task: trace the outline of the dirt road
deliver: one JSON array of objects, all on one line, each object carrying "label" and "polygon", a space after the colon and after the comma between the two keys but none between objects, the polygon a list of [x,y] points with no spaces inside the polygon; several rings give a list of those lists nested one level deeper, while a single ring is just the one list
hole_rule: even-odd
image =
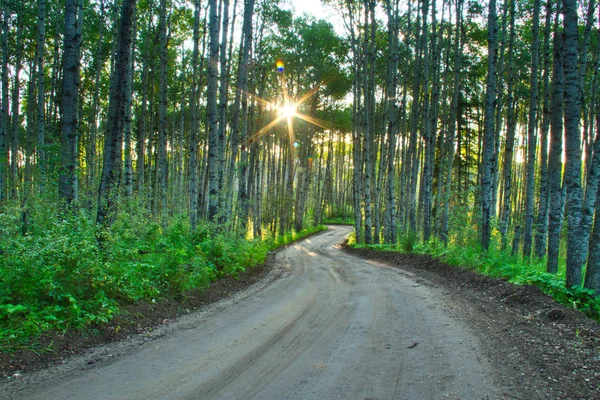
[{"label": "dirt road", "polygon": [[105,357],[97,364],[71,370],[34,383],[14,397],[20,399],[340,399],[493,399],[502,398],[488,360],[483,356],[477,339],[433,289],[406,272],[344,253],[337,246],[351,230],[346,227],[333,227],[328,231],[292,245],[277,254],[277,268],[265,279],[242,293],[214,304],[204,311],[179,321],[168,334],[145,343],[119,357]]}]

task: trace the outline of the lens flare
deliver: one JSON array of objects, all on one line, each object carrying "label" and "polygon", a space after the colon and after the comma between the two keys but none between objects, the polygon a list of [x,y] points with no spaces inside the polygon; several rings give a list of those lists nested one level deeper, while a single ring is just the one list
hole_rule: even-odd
[{"label": "lens flare", "polygon": [[278,107],[278,111],[279,115],[286,118],[290,118],[295,116],[297,115],[296,110],[296,105],[292,104],[285,104],[283,105]]}]

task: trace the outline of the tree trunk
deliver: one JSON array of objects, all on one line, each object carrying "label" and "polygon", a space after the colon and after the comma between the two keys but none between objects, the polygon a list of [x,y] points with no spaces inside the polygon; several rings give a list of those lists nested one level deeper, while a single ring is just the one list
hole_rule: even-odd
[{"label": "tree trunk", "polygon": [[525,220],[523,236],[523,254],[524,258],[529,258],[531,254],[532,240],[533,236],[535,173],[535,168],[537,144],[537,137],[536,133],[537,125],[537,112],[539,92],[538,70],[539,60],[539,36],[540,0],[534,0],[533,5],[532,34],[531,57],[530,91],[529,106],[528,129],[528,140],[527,142],[528,148],[526,178],[525,211]]},{"label": "tree trunk", "polygon": [[385,117],[387,124],[387,163],[386,167],[387,177],[387,199],[385,220],[384,224],[385,230],[385,242],[391,244],[396,244],[397,240],[396,212],[395,175],[395,158],[397,127],[398,118],[396,108],[396,95],[397,91],[398,69],[398,1],[386,0],[385,4],[388,21],[388,35],[389,49],[387,69],[386,94],[387,112]]},{"label": "tree trunk", "polygon": [[37,125],[36,162],[38,169],[38,187],[41,192],[44,188],[44,183],[46,179],[46,171],[47,165],[45,153],[45,75],[44,70],[45,64],[44,60],[45,46],[45,0],[38,0],[38,13],[37,26],[38,30],[36,43],[37,83]]},{"label": "tree trunk", "polygon": [[[222,205],[227,202],[227,196],[225,192],[229,193],[229,190],[225,190],[224,183],[225,185],[225,156],[227,119],[228,87],[229,78],[228,73],[228,59],[227,48],[228,44],[229,12],[230,0],[222,0],[221,25],[220,60],[220,73],[219,96],[218,104],[219,110],[218,135],[219,146],[218,153],[218,176],[219,180],[218,184],[219,202]],[[229,216],[225,212],[222,212],[220,219],[223,224]]]},{"label": "tree trunk", "polygon": [[565,182],[567,189],[567,220],[568,224],[567,245],[567,287],[573,287],[581,284],[581,270],[584,262],[583,258],[583,244],[581,240],[582,195],[581,180],[581,168],[582,162],[580,136],[580,120],[581,100],[578,67],[579,54],[577,0],[563,0],[564,28],[565,41],[564,66],[565,85],[564,94],[564,114],[566,150]]},{"label": "tree trunk", "polygon": [[2,27],[2,41],[1,45],[2,51],[2,100],[0,114],[0,205],[4,202],[7,196],[7,182],[8,146],[8,91],[8,29],[9,14],[7,2],[4,0],[2,6],[3,20]]},{"label": "tree trunk", "polygon": [[494,150],[495,149],[494,140],[495,133],[494,126],[496,79],[497,24],[496,15],[496,0],[490,0],[489,6],[488,23],[488,54],[487,75],[486,98],[482,159],[481,188],[481,243],[484,250],[488,250],[491,239],[491,226],[492,208],[493,170],[495,157]]},{"label": "tree trunk", "polygon": [[[160,0],[160,6],[159,29],[160,40],[159,63],[160,63],[159,80],[159,124],[157,154],[157,166],[156,171],[157,175],[157,188],[160,199],[160,210],[163,220],[166,218],[167,208],[167,187],[168,177],[167,150],[168,124],[167,120],[168,86],[168,78],[167,73],[168,61],[167,54],[168,50],[167,17],[167,0]],[[158,203],[158,197],[154,200]]]},{"label": "tree trunk", "polygon": [[97,139],[98,123],[99,103],[101,80],[100,78],[104,62],[103,50],[105,46],[103,42],[104,36],[104,19],[105,11],[104,0],[100,0],[100,19],[98,37],[98,41],[95,58],[96,64],[94,79],[94,88],[92,100],[92,108],[91,113],[89,146],[87,151],[88,177],[88,186],[91,187],[96,184],[97,168],[97,163],[96,159],[97,155]]},{"label": "tree trunk", "polygon": [[544,49],[543,94],[544,92],[542,114],[543,112],[540,140],[540,181],[537,226],[534,244],[534,253],[536,257],[542,258],[546,252],[546,248],[548,221],[549,197],[548,192],[548,136],[550,125],[550,87],[549,83],[550,79],[550,38],[552,14],[552,0],[546,1],[546,11],[544,37]]},{"label": "tree trunk", "polygon": [[209,204],[208,217],[210,221],[214,220],[220,210],[219,203],[218,182],[219,184],[218,167],[219,142],[218,133],[218,116],[217,103],[219,36],[219,30],[218,7],[216,0],[209,0],[209,27],[210,49],[210,56],[208,66],[207,97],[208,131],[209,147],[208,162],[209,196],[208,200]]},{"label": "tree trunk", "polygon": [[[246,234],[249,209],[248,198],[249,200],[247,183],[248,179],[247,167],[248,155],[247,143],[248,141],[248,96],[246,94],[248,90],[248,67],[253,34],[252,19],[254,12],[254,0],[247,0],[245,5],[243,27],[242,26],[243,42],[242,51],[239,58],[241,62],[238,72],[238,81],[239,95],[241,95],[241,128],[240,141],[242,145],[240,159],[239,182],[238,202],[240,229],[242,234]],[[239,126],[236,121],[236,131]]]},{"label": "tree trunk", "polygon": [[515,2],[511,0],[509,13],[510,19],[508,53],[509,54],[508,63],[508,75],[507,79],[508,83],[507,96],[507,127],[504,151],[504,160],[502,173],[503,189],[503,194],[502,205],[500,217],[501,246],[504,250],[507,246],[507,238],[511,212],[512,180],[512,169],[513,163],[514,147],[517,119],[515,114],[514,89],[515,74],[514,73],[514,53],[515,31]]},{"label": "tree trunk", "polygon": [[137,31],[136,14],[137,14],[134,7],[134,14],[132,18],[132,38],[130,62],[130,66],[127,72],[128,85],[125,94],[125,109],[124,132],[124,172],[123,177],[124,195],[129,198],[133,193],[133,173],[132,150],[132,103],[133,81],[135,66],[135,47]]},{"label": "tree trunk", "polygon": [[600,295],[600,192],[596,198],[595,217],[595,221],[590,240],[589,250],[585,280],[584,284],[585,288],[593,290],[597,296]]},{"label": "tree trunk", "polygon": [[562,32],[558,32],[558,18],[556,18],[554,37],[554,57],[551,90],[552,90],[551,107],[550,153],[548,163],[549,218],[548,235],[547,272],[552,273],[557,273],[558,269],[558,258],[560,243],[560,233],[563,220],[562,209],[563,211],[562,188],[562,160],[563,114],[564,77],[563,62],[563,47]]},{"label": "tree trunk", "polygon": [[11,125],[12,131],[10,149],[11,156],[10,161],[10,179],[9,192],[11,198],[16,199],[18,190],[20,185],[18,173],[19,155],[19,137],[21,124],[21,120],[19,112],[20,96],[20,76],[22,56],[22,17],[21,12],[17,12],[16,52],[15,59],[13,81],[12,104],[11,108],[12,112]]},{"label": "tree trunk", "polygon": [[128,70],[131,66],[131,50],[133,18],[136,0],[123,0],[122,7],[122,13],[118,37],[117,51],[110,89],[109,107],[107,118],[107,128],[104,146],[104,155],[102,172],[98,198],[98,208],[97,223],[107,225],[115,216],[121,175],[122,163],[123,132],[125,120],[127,103],[126,99],[127,87],[130,83]]},{"label": "tree trunk", "polygon": [[199,56],[200,24],[200,11],[201,7],[200,0],[194,0],[194,17],[193,40],[192,63],[192,82],[190,108],[191,110],[191,123],[189,141],[189,163],[188,172],[190,199],[190,223],[192,230],[196,230],[198,215],[198,162],[197,164],[198,148],[199,114],[198,109],[198,94],[199,90],[198,83],[198,60]]},{"label": "tree trunk", "polygon": [[452,175],[452,169],[454,157],[455,136],[457,124],[459,100],[461,83],[460,83],[462,63],[462,15],[463,0],[457,0],[456,7],[456,14],[454,52],[454,58],[453,91],[450,110],[449,123],[445,147],[445,155],[443,201],[443,206],[441,228],[440,236],[443,242],[447,244],[449,237],[449,215]]},{"label": "tree trunk", "polygon": [[80,65],[79,55],[81,42],[78,31],[78,0],[66,0],[65,7],[65,26],[63,46],[63,74],[62,97],[62,132],[61,161],[59,188],[59,194],[67,204],[73,204],[77,199],[77,166],[78,144],[78,111],[79,81],[78,77]]}]

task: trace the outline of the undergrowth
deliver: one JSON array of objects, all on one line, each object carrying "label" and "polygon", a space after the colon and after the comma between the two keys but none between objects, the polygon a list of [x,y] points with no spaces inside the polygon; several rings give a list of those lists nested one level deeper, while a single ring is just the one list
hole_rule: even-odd
[{"label": "undergrowth", "polygon": [[248,240],[235,233],[226,232],[214,224],[204,223],[192,232],[186,216],[175,216],[165,228],[142,208],[134,204],[123,206],[110,229],[99,231],[88,211],[65,212],[52,203],[39,201],[29,205],[27,214],[31,216],[24,233],[22,209],[18,206],[4,208],[0,214],[0,351],[9,352],[34,344],[40,336],[50,331],[85,330],[108,322],[118,313],[122,305],[168,298],[180,298],[190,291],[205,288],[214,280],[226,276],[236,276],[247,269],[263,263],[270,250],[326,228],[322,226],[307,229],[301,232],[289,232],[282,236]]},{"label": "undergrowth", "polygon": [[518,285],[535,285],[561,304],[578,309],[590,317],[600,322],[600,297],[596,297],[593,291],[582,287],[566,288],[565,283],[565,271],[563,262],[557,274],[546,273],[546,259],[534,259],[524,260],[519,256],[511,255],[509,250],[499,250],[499,238],[495,238],[496,242],[491,246],[489,252],[483,252],[477,243],[472,240],[478,237],[476,233],[463,232],[460,236],[452,237],[450,242],[447,246],[440,241],[433,240],[428,243],[421,243],[415,234],[407,234],[399,238],[397,246],[383,245],[368,245],[356,244],[355,240],[351,237],[349,244],[357,248],[367,248],[377,251],[396,251],[404,253],[427,254],[451,266],[466,268],[488,276],[505,280]]}]

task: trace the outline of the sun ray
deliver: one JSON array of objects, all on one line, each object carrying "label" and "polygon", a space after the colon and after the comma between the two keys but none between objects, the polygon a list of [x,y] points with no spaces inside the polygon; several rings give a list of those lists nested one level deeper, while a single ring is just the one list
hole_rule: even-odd
[{"label": "sun ray", "polygon": [[[288,135],[290,146],[290,156],[293,169],[294,150],[295,136],[293,124],[293,119],[297,117],[309,123],[324,129],[332,129],[335,125],[326,121],[298,112],[298,107],[304,103],[318,92],[322,85],[316,86],[311,89],[295,101],[291,101],[288,90],[285,74],[281,73],[280,78],[283,100],[283,104],[275,104],[259,97],[248,92],[243,92],[243,94],[256,100],[263,106],[270,110],[277,110],[277,116],[269,123],[247,139],[246,145],[254,143],[264,134],[280,122],[285,119],[287,123],[288,131]],[[283,73],[283,68],[279,69],[278,63],[278,71]]]},{"label": "sun ray", "polygon": [[254,134],[249,138],[248,139],[246,144],[250,144],[257,140],[260,136],[269,130],[275,125],[285,118],[285,116],[279,116],[264,127]]},{"label": "sun ray", "polygon": [[335,127],[335,125],[329,122],[304,114],[296,112],[295,116],[312,124],[322,128],[325,129],[331,129]]}]

